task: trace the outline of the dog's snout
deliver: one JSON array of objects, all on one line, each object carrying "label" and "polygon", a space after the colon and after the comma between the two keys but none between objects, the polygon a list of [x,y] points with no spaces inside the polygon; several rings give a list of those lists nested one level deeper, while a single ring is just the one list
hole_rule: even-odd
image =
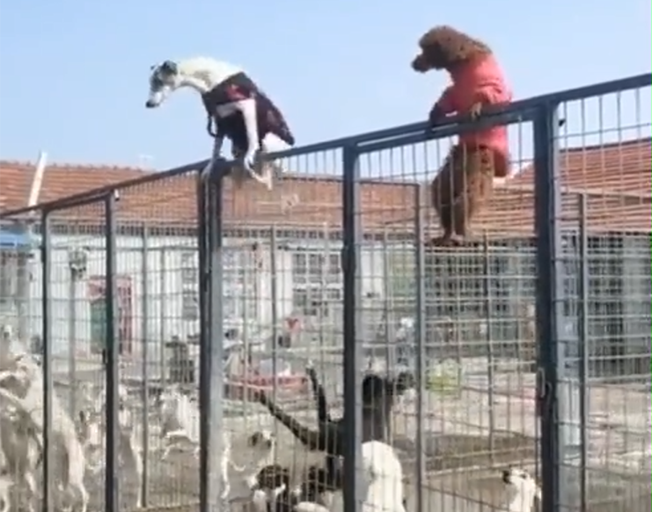
[{"label": "dog's snout", "polygon": [[423,54],[418,54],[413,60],[411,64],[412,69],[415,71],[419,72],[423,72],[427,71],[429,66],[425,57]]},{"label": "dog's snout", "polygon": [[156,107],[156,106],[155,102],[151,100],[147,100],[145,104],[145,107],[148,108],[152,108]]}]

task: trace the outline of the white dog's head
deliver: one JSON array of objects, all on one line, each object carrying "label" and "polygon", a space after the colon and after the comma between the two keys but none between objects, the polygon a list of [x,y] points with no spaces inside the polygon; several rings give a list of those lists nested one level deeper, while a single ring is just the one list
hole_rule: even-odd
[{"label": "white dog's head", "polygon": [[541,492],[540,488],[533,477],[525,470],[521,468],[511,467],[502,472],[502,480],[506,487],[507,493],[507,510],[510,512],[528,512],[533,510],[535,499],[541,500]]},{"label": "white dog's head", "polygon": [[149,95],[146,104],[146,108],[155,108],[161,105],[169,95],[172,92],[178,87],[180,74],[178,65],[173,61],[167,60],[160,64],[152,66],[149,81]]},{"label": "white dog's head", "polygon": [[268,451],[274,448],[276,441],[274,434],[271,430],[263,429],[264,430],[257,431],[250,436],[247,441],[248,446],[261,449],[265,451]]}]

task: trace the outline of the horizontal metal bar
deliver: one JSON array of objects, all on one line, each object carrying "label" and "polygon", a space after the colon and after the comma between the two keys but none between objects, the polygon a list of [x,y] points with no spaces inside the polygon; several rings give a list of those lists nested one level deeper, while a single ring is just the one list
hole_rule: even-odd
[{"label": "horizontal metal bar", "polygon": [[94,204],[95,203],[102,203],[102,209],[104,209],[104,205],[102,202],[107,200],[107,196],[115,194],[115,192],[109,189],[108,191],[87,197],[77,198],[72,197],[68,198],[64,198],[53,204],[47,204],[41,205],[40,209],[44,212],[51,213],[64,209],[77,208]]},{"label": "horizontal metal bar", "polygon": [[[625,78],[542,95],[514,102],[499,111],[506,113],[527,110],[545,103],[554,105],[577,100],[640,88],[652,86],[652,72]],[[339,148],[347,144],[358,144],[425,131],[428,127],[427,121],[423,121],[381,130],[366,133],[355,136],[350,136],[273,153],[269,154],[270,159],[287,157]],[[448,124],[454,125],[465,119],[461,117],[452,117]]]},{"label": "horizontal metal bar", "polygon": [[195,170],[201,169],[208,163],[208,159],[177,167],[161,172],[149,173],[141,177],[136,178],[114,183],[61,198],[45,202],[29,207],[24,207],[0,212],[0,219],[8,217],[12,217],[26,214],[44,209],[53,210],[59,209],[61,204],[70,204],[71,202],[82,201],[88,198],[104,197],[102,195],[112,191],[141,185],[167,178],[185,174]]},{"label": "horizontal metal bar", "polygon": [[399,137],[390,138],[377,142],[370,143],[359,146],[358,153],[362,154],[424,142],[431,140],[457,135],[469,131],[490,128],[497,125],[507,125],[511,124],[531,121],[532,117],[532,110],[513,113],[504,113],[494,114],[479,121],[475,122],[468,120],[462,123],[451,125],[447,123],[443,125],[426,129],[416,133]]},{"label": "horizontal metal bar", "polygon": [[[514,102],[500,109],[487,111],[487,115],[506,114],[525,111],[545,103],[553,105],[618,92],[652,86],[652,72],[625,78],[542,95]],[[346,145],[353,145],[404,136],[428,130],[428,122],[419,122],[366,133],[355,136],[349,136],[272,153],[265,155],[265,159],[271,160],[342,148]],[[126,181],[105,186],[92,190],[70,196],[69,201],[97,195],[119,188],[135,186],[201,169],[206,166],[209,160],[205,159],[200,161]],[[26,207],[0,212],[0,219],[16,216],[45,208],[56,208],[61,198],[31,207]],[[459,131],[459,124],[468,121],[463,117],[455,116],[439,127],[436,137],[446,137],[444,127],[455,127],[454,134]]]}]

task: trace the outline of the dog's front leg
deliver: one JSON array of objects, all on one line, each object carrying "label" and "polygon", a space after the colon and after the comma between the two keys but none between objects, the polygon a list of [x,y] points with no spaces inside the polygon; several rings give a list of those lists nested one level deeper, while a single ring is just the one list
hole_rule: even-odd
[{"label": "dog's front leg", "polygon": [[226,452],[222,456],[220,463],[221,476],[222,486],[222,491],[220,497],[221,500],[224,501],[229,497],[231,490],[229,474],[229,469],[230,453]]},{"label": "dog's front leg", "polygon": [[[239,101],[235,104],[242,114],[245,125],[247,140],[247,148],[242,158],[242,165],[251,177],[268,188],[272,189],[272,177],[271,168],[267,167],[263,164],[259,165],[259,151],[261,150],[258,130],[257,107],[256,100],[252,98]],[[257,172],[257,168],[261,168],[261,173]]]}]

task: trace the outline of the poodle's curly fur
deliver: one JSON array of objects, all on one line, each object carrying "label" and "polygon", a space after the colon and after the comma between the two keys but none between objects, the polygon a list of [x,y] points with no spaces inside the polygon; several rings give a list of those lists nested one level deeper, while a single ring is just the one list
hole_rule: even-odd
[{"label": "poodle's curly fur", "polygon": [[467,35],[449,26],[443,25],[432,28],[421,37],[418,44],[422,52],[416,56],[412,63],[413,70],[424,72],[434,69],[442,69],[449,70],[457,64],[491,54],[491,50],[486,44]]},{"label": "poodle's curly fur", "polygon": [[464,237],[468,235],[468,229],[472,219],[490,200],[493,190],[493,180],[496,175],[504,174],[508,164],[508,157],[500,151],[484,147],[471,148],[458,144],[453,147],[440,171],[433,180],[431,185],[432,203],[439,216],[444,233],[442,237],[431,241],[432,245],[447,245],[453,237]]}]

